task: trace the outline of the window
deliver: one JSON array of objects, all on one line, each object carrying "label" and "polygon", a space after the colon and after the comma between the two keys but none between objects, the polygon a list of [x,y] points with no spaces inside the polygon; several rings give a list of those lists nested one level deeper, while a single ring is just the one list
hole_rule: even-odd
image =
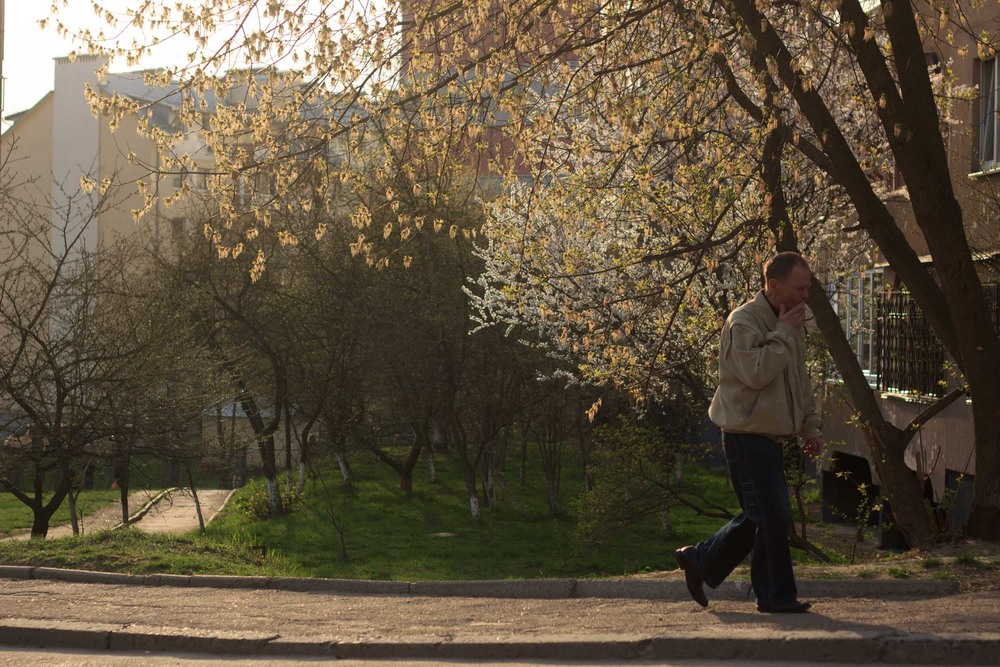
[{"label": "window", "polygon": [[979,78],[980,94],[979,121],[979,162],[980,169],[990,168],[996,165],[997,153],[997,58],[980,61],[980,74]]},{"label": "window", "polygon": [[876,302],[883,285],[883,275],[881,271],[868,271],[861,274],[856,307],[857,309],[857,329],[852,340],[862,367],[868,373],[873,372],[875,354],[873,340],[875,318],[877,317],[876,308]]},{"label": "window", "polygon": [[189,175],[190,179],[190,187],[196,191],[203,192],[207,190],[206,172],[201,171],[193,172]]},{"label": "window", "polygon": [[259,167],[254,177],[254,182],[255,192],[258,194],[269,195],[273,193],[274,189],[274,179],[273,175]]},{"label": "window", "polygon": [[181,167],[179,171],[173,174],[173,187],[176,189],[180,189],[184,184],[187,179],[188,171],[185,167]]},{"label": "window", "polygon": [[832,286],[831,300],[840,317],[843,328],[859,361],[861,367],[870,381],[874,382],[876,360],[877,356],[873,339],[877,315],[876,304],[877,296],[883,288],[883,276],[882,269],[861,272],[849,275]]},{"label": "window", "polygon": [[182,217],[174,217],[169,219],[169,227],[170,241],[178,245],[188,242],[192,238],[194,226],[191,219]]}]

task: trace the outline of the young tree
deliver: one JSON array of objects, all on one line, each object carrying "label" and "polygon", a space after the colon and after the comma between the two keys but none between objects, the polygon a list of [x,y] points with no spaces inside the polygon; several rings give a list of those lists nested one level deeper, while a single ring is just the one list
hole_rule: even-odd
[{"label": "young tree", "polygon": [[178,349],[184,332],[163,327],[171,320],[164,309],[153,311],[143,298],[140,247],[135,239],[107,240],[95,250],[85,245],[101,213],[112,201],[110,193],[102,193],[95,208],[81,205],[77,196],[67,196],[65,206],[54,211],[4,197],[3,269],[0,274],[0,393],[3,401],[5,430],[12,434],[3,445],[7,466],[30,468],[30,483],[24,488],[6,474],[0,477],[0,484],[33,510],[32,537],[44,537],[52,515],[71,493],[78,465],[104,457],[109,443],[120,442],[125,433],[130,445],[155,436],[157,419],[177,419],[176,406],[182,403],[176,394],[169,400],[155,394],[179,369],[179,360],[189,358],[189,351]]},{"label": "young tree", "polygon": [[121,280],[131,288],[118,294],[113,302],[102,304],[102,339],[143,344],[143,353],[134,359],[134,365],[118,380],[118,391],[102,409],[100,419],[105,438],[101,446],[113,461],[115,476],[121,495],[122,523],[128,525],[130,514],[129,501],[132,459],[140,455],[151,455],[188,469],[204,466],[208,457],[200,438],[191,432],[208,408],[226,396],[228,387],[218,358],[211,353],[198,325],[190,319],[184,292],[177,292],[169,282],[160,280],[154,264],[145,252],[120,267]]},{"label": "young tree", "polygon": [[[253,260],[237,257],[228,262],[220,262],[210,240],[189,238],[189,244],[161,257],[164,279],[187,296],[187,315],[218,360],[236,402],[240,404],[253,432],[260,455],[272,515],[282,513],[283,505],[277,478],[277,459],[274,438],[281,423],[281,411],[287,396],[290,350],[293,343],[288,339],[286,327],[292,313],[273,286],[282,279],[278,268],[260,280],[253,280],[250,273]],[[271,252],[278,252],[279,242],[274,238]]]}]

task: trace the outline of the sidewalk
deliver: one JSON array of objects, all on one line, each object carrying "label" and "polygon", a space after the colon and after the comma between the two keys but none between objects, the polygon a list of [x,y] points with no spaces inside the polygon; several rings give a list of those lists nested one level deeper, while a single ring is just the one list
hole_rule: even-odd
[{"label": "sidewalk", "polygon": [[111,574],[0,565],[0,645],[121,651],[179,652],[250,656],[307,656],[337,658],[467,660],[577,660],[596,661],[701,659],[923,664],[1000,664],[1000,591],[959,594],[953,582],[890,580],[800,580],[800,596],[815,602],[814,613],[788,616],[758,614],[741,581],[711,592],[712,605],[704,610],[689,600],[681,579],[496,581],[492,582],[368,582],[312,579]]}]

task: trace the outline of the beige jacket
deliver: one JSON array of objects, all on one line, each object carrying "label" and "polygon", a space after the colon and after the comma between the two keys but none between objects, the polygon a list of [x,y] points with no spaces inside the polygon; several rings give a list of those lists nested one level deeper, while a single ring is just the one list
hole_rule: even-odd
[{"label": "beige jacket", "polygon": [[806,440],[820,435],[820,422],[805,364],[805,331],[777,321],[777,315],[761,291],[756,297],[733,311],[726,320],[721,333],[719,364],[719,385],[709,408],[709,418],[725,432],[748,433],[763,435],[779,440],[796,435]]}]

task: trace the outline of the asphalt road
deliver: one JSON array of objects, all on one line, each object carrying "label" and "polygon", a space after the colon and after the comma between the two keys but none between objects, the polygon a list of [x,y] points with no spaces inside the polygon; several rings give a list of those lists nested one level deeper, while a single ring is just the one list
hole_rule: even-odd
[{"label": "asphalt road", "polygon": [[[642,660],[660,663],[688,660],[813,662],[913,664],[997,664],[1000,654],[1000,592],[953,594],[907,594],[907,581],[878,589],[859,579],[807,584],[824,596],[803,595],[815,601],[814,613],[795,615],[762,615],[735,588],[719,592],[707,610],[686,599],[680,586],[654,588],[656,582],[643,582],[604,597],[579,597],[584,581],[565,589],[569,593],[545,599],[529,596],[553,582],[526,582],[522,588],[508,582],[479,582],[464,589],[462,584],[412,586],[406,594],[381,593],[389,582],[371,582],[367,595],[364,582],[344,582],[342,591],[331,580],[242,580],[238,578],[159,578],[134,578],[130,584],[86,583],[50,579],[0,579],[0,644],[47,649],[78,649],[119,655],[140,650],[158,655],[195,654],[274,660],[313,657],[402,661],[560,661],[577,664]],[[73,573],[40,570],[35,575],[74,577]],[[186,585],[152,585],[186,581]]]},{"label": "asphalt road", "polygon": [[[146,653],[112,654],[106,652],[54,651],[23,649],[0,650],[0,667],[35,667],[40,664],[49,667],[200,667],[206,665],[225,665],[229,667],[283,667],[330,662],[328,658],[304,658],[282,659],[254,658],[246,659],[197,655],[153,655]],[[598,667],[612,665],[643,665],[647,667],[761,667],[760,661],[631,661],[627,662],[583,661],[474,661],[378,660],[379,667],[550,667],[557,665],[569,665]],[[856,663],[784,662],[781,667],[845,667]],[[338,667],[373,667],[374,660],[337,660]]]}]

